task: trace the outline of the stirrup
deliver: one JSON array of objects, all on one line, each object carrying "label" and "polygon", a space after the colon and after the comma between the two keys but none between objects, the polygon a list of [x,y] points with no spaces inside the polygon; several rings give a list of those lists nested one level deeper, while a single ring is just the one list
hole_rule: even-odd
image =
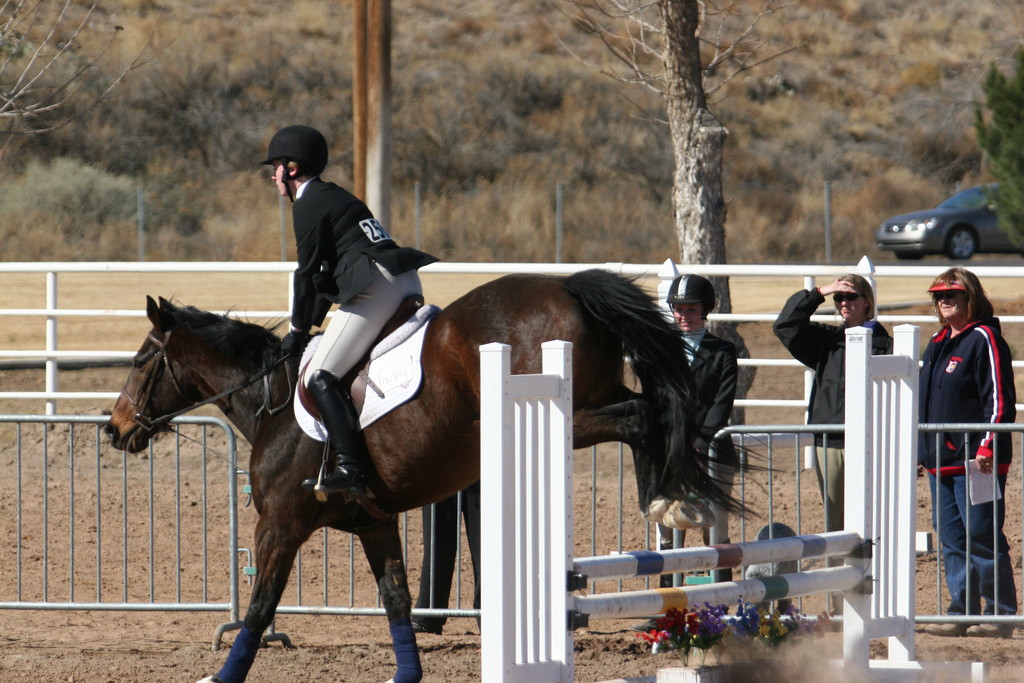
[{"label": "stirrup", "polygon": [[326,467],[326,459],[321,462],[321,465],[318,474],[315,480],[312,478],[305,479],[302,483],[302,487],[308,490],[311,489],[314,493],[315,498],[320,502],[326,502],[330,494],[323,485]]},{"label": "stirrup", "polygon": [[[326,502],[331,494],[342,493],[349,499],[358,500],[366,497],[366,490],[365,477],[362,472],[347,470],[339,464],[334,471],[329,474],[326,473],[326,462],[322,462],[317,478],[310,478],[303,481],[302,486],[308,490],[312,490],[318,502]],[[340,479],[344,481],[330,481]]]}]

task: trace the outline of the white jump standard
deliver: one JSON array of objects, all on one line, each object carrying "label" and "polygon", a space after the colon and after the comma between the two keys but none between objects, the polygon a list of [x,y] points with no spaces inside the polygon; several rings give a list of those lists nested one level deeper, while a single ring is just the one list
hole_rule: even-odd
[{"label": "white jump standard", "polygon": [[[570,683],[574,681],[573,630],[593,618],[646,616],[693,605],[753,602],[821,593],[843,593],[843,670],[863,681],[929,681],[940,671],[961,680],[984,681],[985,667],[982,663],[914,661],[915,538],[918,327],[904,324],[895,328],[894,355],[871,357],[870,329],[847,329],[846,378],[847,463],[863,463],[862,467],[846,467],[845,531],[745,543],[661,551],[641,551],[573,560],[571,409],[571,345],[554,341],[544,345],[544,375],[509,376],[509,348],[495,343],[481,347],[481,447],[489,454],[481,460],[484,529],[482,605],[482,680],[488,682]],[[826,556],[843,556],[844,566],[741,581],[608,594],[574,595],[572,591],[589,580],[634,577]],[[870,659],[870,640],[888,638],[888,660]]]}]

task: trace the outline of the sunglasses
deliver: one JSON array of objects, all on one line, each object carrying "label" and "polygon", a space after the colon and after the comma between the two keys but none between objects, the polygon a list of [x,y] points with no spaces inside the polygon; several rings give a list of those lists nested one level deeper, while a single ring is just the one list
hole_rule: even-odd
[{"label": "sunglasses", "polygon": [[951,300],[955,298],[960,291],[961,290],[945,290],[943,291],[932,292],[933,301],[937,302],[941,300]]},{"label": "sunglasses", "polygon": [[833,300],[836,304],[844,302],[852,302],[863,296],[856,293],[838,293],[833,295]]}]

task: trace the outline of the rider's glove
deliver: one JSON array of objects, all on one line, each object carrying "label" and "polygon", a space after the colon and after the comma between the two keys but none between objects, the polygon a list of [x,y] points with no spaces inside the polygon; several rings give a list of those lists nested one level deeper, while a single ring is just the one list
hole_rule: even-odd
[{"label": "rider's glove", "polygon": [[302,353],[306,345],[310,341],[310,336],[308,332],[295,330],[291,330],[283,339],[280,346],[282,355],[287,356],[297,361],[301,358]]}]

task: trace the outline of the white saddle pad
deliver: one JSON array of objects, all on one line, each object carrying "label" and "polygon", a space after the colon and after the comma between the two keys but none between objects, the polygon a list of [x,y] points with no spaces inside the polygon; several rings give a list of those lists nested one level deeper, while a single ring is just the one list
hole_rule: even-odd
[{"label": "white saddle pad", "polygon": [[[428,324],[442,309],[432,305],[419,308],[412,318],[383,340],[371,351],[370,362],[366,369],[369,380],[359,418],[359,429],[365,428],[395,408],[410,400],[418,391],[422,382],[421,352]],[[296,394],[293,405],[296,420],[305,433],[318,441],[327,442],[328,435],[321,422],[307,412]],[[304,351],[300,367],[304,367],[309,362],[321,339],[319,335],[311,340]]]}]

